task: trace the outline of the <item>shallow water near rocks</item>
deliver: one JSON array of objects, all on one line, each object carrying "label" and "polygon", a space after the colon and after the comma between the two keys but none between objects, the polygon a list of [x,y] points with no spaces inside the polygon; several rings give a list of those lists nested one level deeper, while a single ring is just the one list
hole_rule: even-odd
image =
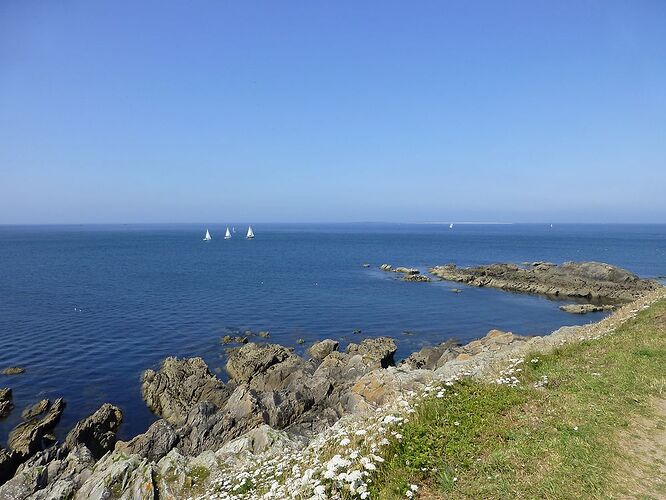
[{"label": "shallow water near rocks", "polygon": [[527,335],[547,333],[561,326],[597,321],[604,314],[572,315],[558,309],[563,302],[446,282],[409,283],[396,280],[396,275],[377,270],[381,263],[421,268],[444,263],[471,265],[499,262],[597,260],[624,267],[644,277],[666,276],[666,225],[463,225],[355,224],[253,224],[257,238],[249,242],[242,237],[245,225],[229,223],[239,230],[230,241],[222,239],[226,225],[208,225],[214,240],[202,242],[206,225],[0,226],[0,367],[21,366],[26,368],[24,375],[0,376],[0,387],[12,387],[16,409],[0,423],[0,442],[5,443],[8,431],[18,423],[22,409],[42,398],[64,397],[68,404],[58,429],[60,435],[106,401],[120,406],[125,413],[120,437],[127,438],[143,431],[155,417],[147,410],[140,395],[140,375],[145,368],[156,367],[165,356],[202,356],[213,370],[223,370],[225,359],[221,336],[249,331],[270,331],[269,339],[254,337],[250,340],[285,344],[302,353],[313,341],[330,337],[345,343],[383,335],[393,336],[399,345],[398,359],[424,346],[453,338],[466,342],[496,328]]}]

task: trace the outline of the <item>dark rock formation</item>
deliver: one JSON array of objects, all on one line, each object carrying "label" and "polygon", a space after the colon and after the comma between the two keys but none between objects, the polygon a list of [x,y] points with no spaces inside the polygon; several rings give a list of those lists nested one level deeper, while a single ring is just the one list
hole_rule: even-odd
[{"label": "dark rock formation", "polygon": [[365,361],[369,363],[370,367],[380,367],[385,368],[394,364],[393,356],[397,350],[395,342],[392,338],[386,337],[370,339],[363,340],[360,344],[350,343],[344,352],[351,354],[360,354]]},{"label": "dark rock formation", "polygon": [[56,425],[60,419],[65,407],[65,403],[63,399],[59,397],[41,418],[28,421],[20,424],[11,431],[9,436],[8,445],[12,452],[12,456],[20,462],[24,460],[43,449],[44,443],[44,438]]},{"label": "dark rock formation", "polygon": [[458,353],[455,349],[459,345],[454,341],[450,340],[435,346],[422,348],[420,351],[413,353],[407,358],[401,362],[401,366],[406,365],[414,369],[421,369],[435,370],[439,368],[449,361],[456,358]]},{"label": "dark rock formation", "polygon": [[48,410],[51,405],[50,401],[47,399],[43,399],[31,406],[23,410],[21,417],[25,420],[29,420],[38,416],[42,414]]},{"label": "dark rock formation", "polygon": [[180,437],[173,427],[169,423],[161,419],[152,424],[146,432],[134,438],[128,442],[118,441],[115,446],[115,450],[127,454],[135,454],[152,461],[157,462],[179,443]]},{"label": "dark rock formation", "polygon": [[112,449],[115,443],[117,431],[122,421],[122,413],[120,408],[107,403],[99,408],[95,413],[77,423],[73,430],[69,432],[65,440],[65,444],[69,449],[73,449],[80,445],[84,445],[88,449],[97,460],[108,451]]},{"label": "dark rock formation", "polygon": [[479,287],[487,286],[512,291],[543,294],[551,296],[583,298],[618,303],[634,300],[651,291],[658,289],[661,285],[655,281],[642,279],[626,270],[606,264],[594,262],[568,262],[558,266],[550,263],[536,262],[527,268],[512,264],[496,264],[467,268],[460,268],[452,264],[431,268],[430,273],[445,280],[456,281]]},{"label": "dark rock formation", "polygon": [[205,362],[200,357],[180,360],[176,358],[170,357],[163,362],[159,371],[148,370],[143,373],[142,391],[144,399],[152,411],[174,425],[180,425],[184,423],[190,410],[201,401],[208,401],[221,407],[228,398],[230,393],[229,388],[210,372]]},{"label": "dark rock formation", "polygon": [[0,388],[0,418],[7,416],[13,408],[13,405],[11,400],[12,396],[12,388]]}]

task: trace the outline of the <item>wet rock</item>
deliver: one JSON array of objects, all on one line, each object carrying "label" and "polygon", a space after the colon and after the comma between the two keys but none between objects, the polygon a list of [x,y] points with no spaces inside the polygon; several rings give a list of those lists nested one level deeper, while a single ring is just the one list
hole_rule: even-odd
[{"label": "wet rock", "polygon": [[25,368],[13,366],[14,367],[8,367],[3,369],[1,373],[4,375],[14,375],[21,374],[25,372]]},{"label": "wet rock", "polygon": [[270,335],[271,334],[267,331],[260,331],[259,333],[258,331],[258,336],[262,338],[268,338]]},{"label": "wet rock", "polygon": [[0,388],[0,418],[7,416],[13,408],[12,399],[12,388]]},{"label": "wet rock", "polygon": [[381,337],[372,339],[365,339],[360,344],[350,343],[344,351],[349,354],[360,354],[366,363],[373,367],[380,367],[385,368],[394,364],[394,355],[397,350],[394,340],[388,337]]},{"label": "wet rock", "polygon": [[221,340],[221,343],[225,344],[229,344],[233,342],[233,340],[232,336],[228,335],[224,335]]},{"label": "wet rock", "polygon": [[370,266],[370,264],[368,263],[364,263],[362,266],[362,267],[367,268],[371,267]]},{"label": "wet rock", "polygon": [[308,350],[308,354],[314,359],[318,360],[322,360],[332,352],[338,350],[339,346],[339,342],[331,339],[326,339],[313,344]]},{"label": "wet rock", "polygon": [[80,445],[86,446],[95,458],[99,458],[114,447],[116,440],[116,433],[123,419],[122,411],[116,406],[106,403],[101,406],[97,411],[88,417],[78,422],[74,428],[66,435],[65,444],[69,449],[73,449]]},{"label": "wet rock", "polygon": [[532,293],[561,297],[570,297],[603,300],[615,303],[632,301],[662,286],[656,281],[643,279],[621,268],[598,262],[567,262],[558,266],[550,263],[537,262],[527,268],[513,264],[496,264],[466,268],[460,268],[452,264],[431,268],[430,273],[443,279],[465,283],[474,286],[482,287],[486,286],[514,291]]},{"label": "wet rock", "polygon": [[44,436],[56,426],[60,419],[65,407],[64,399],[58,398],[45,414],[41,418],[28,421],[20,424],[11,431],[9,436],[8,443],[14,457],[21,462],[41,450],[44,444],[43,442]]},{"label": "wet rock", "polygon": [[156,462],[166,455],[176,446],[180,439],[180,437],[171,425],[166,421],[162,419],[153,423],[145,433],[137,436],[128,442],[124,442],[120,441],[116,443],[115,450],[127,454],[135,454],[152,461]]},{"label": "wet rock", "polygon": [[305,344],[305,340],[302,338],[300,338],[296,340],[296,343],[300,345]]},{"label": "wet rock", "polygon": [[185,421],[190,410],[199,402],[208,401],[220,407],[224,405],[229,396],[231,389],[211,373],[202,358],[179,359],[171,357],[165,359],[158,371],[148,370],[143,374],[142,391],[144,399],[151,410],[169,422],[175,425],[180,425]]},{"label": "wet rock", "polygon": [[612,306],[606,306],[590,304],[569,304],[558,307],[559,309],[569,313],[576,314],[585,314],[595,312],[609,311],[615,308]]},{"label": "wet rock", "polygon": [[25,420],[29,420],[38,416],[42,414],[48,410],[51,404],[48,399],[43,399],[31,406],[23,410],[21,417]]},{"label": "wet rock", "polygon": [[392,266],[389,264],[381,264],[379,268],[381,269],[379,270],[390,272],[388,271],[392,271]]}]

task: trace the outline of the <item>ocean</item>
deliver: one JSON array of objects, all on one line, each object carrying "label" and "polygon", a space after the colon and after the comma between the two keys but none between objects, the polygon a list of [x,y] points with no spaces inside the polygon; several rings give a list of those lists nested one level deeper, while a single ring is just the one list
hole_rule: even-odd
[{"label": "ocean", "polygon": [[[317,339],[333,338],[345,343],[383,335],[394,337],[399,347],[398,359],[423,346],[454,338],[465,343],[495,328],[526,335],[545,334],[561,326],[597,321],[604,313],[579,316],[559,311],[560,302],[536,296],[442,282],[416,283],[398,281],[395,274],[377,270],[381,263],[419,268],[448,263],[471,265],[498,262],[593,260],[619,265],[644,277],[665,279],[666,273],[666,225],[584,225],[562,224],[456,225],[452,230],[445,224],[252,224],[257,238],[249,241],[244,238],[247,223],[202,225],[0,226],[0,367],[25,366],[24,375],[0,376],[0,387],[12,387],[16,409],[0,423],[0,442],[4,444],[10,429],[19,422],[22,409],[42,398],[63,397],[68,404],[58,429],[59,437],[106,401],[120,406],[125,414],[119,437],[126,439],[144,431],[155,418],[145,406],[140,395],[140,376],[144,369],[157,367],[166,356],[200,356],[224,378],[225,346],[220,343],[222,335],[264,330],[270,332],[269,341],[294,347],[300,354]],[[231,240],[222,240],[226,225],[238,228]],[[212,232],[212,242],[201,241],[207,227]]]}]

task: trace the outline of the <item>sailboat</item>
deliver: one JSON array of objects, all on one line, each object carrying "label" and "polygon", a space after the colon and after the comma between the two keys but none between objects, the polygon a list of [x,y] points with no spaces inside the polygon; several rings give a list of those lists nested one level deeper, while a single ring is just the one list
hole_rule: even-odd
[{"label": "sailboat", "polygon": [[449,226],[450,229],[453,229],[454,225],[452,222]]},{"label": "sailboat", "polygon": [[205,241],[210,241],[212,238],[210,234],[208,229],[206,229],[206,231],[205,235],[203,239]]},{"label": "sailboat", "polygon": [[226,232],[224,238],[225,239],[231,239],[232,237],[231,233],[228,227],[226,228]]},{"label": "sailboat", "polygon": [[248,229],[246,237],[248,239],[254,239],[255,236],[251,226],[249,226]]}]

